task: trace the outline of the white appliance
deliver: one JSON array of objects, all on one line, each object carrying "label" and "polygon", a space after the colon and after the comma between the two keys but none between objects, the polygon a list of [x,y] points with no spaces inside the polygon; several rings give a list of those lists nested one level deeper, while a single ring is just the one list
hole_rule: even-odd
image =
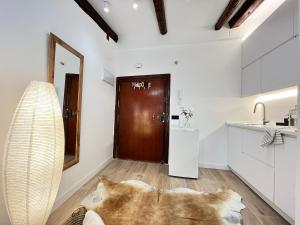
[{"label": "white appliance", "polygon": [[172,176],[191,178],[195,178],[198,179],[198,175],[199,141],[199,130],[191,128],[171,128],[170,131],[169,159],[169,175]]}]

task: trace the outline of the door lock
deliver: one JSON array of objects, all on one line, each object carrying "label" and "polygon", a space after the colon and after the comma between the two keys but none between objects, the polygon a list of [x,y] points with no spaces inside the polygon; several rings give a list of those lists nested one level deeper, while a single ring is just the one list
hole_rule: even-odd
[{"label": "door lock", "polygon": [[153,113],[152,118],[153,121],[157,120],[158,121],[162,123],[164,123],[168,121],[168,115],[164,112],[163,112],[159,114]]}]

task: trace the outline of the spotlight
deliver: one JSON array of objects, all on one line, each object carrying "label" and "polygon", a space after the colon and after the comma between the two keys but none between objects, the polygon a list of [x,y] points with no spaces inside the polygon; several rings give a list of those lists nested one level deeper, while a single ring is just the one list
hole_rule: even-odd
[{"label": "spotlight", "polygon": [[133,4],[132,5],[133,9],[137,10],[139,7],[139,0],[133,0]]},{"label": "spotlight", "polygon": [[103,5],[103,9],[107,14],[110,10],[110,4],[108,0],[104,0]]}]

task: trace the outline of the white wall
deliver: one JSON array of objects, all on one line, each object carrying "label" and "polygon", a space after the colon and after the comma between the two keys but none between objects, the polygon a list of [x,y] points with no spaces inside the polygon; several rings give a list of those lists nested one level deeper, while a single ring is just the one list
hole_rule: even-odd
[{"label": "white wall", "polygon": [[[248,100],[240,98],[241,90],[241,45],[240,41],[227,41],[195,45],[177,46],[161,47],[145,49],[123,50],[116,51],[116,73],[118,76],[171,73],[171,114],[178,114],[177,95],[179,89],[182,94],[182,98],[183,105],[194,109],[195,116],[190,125],[200,128],[200,136],[201,140],[200,149],[200,157],[199,162],[203,164],[219,166],[224,167],[227,163],[226,154],[226,129],[224,125],[227,120],[244,120],[248,119],[252,111],[247,109],[253,106],[252,99]],[[136,63],[143,63],[142,69],[135,69]],[[178,60],[178,65],[173,64],[175,60]]]},{"label": "white wall", "polygon": [[266,119],[273,122],[283,122],[284,117],[287,117],[287,113],[288,114],[290,109],[294,108],[297,103],[297,97],[290,97],[288,98],[275,100],[273,101],[265,102],[266,108]]},{"label": "white wall", "polygon": [[[115,59],[116,75],[123,76],[152,74],[171,73],[171,114],[179,114],[178,93],[182,96],[182,105],[193,108],[195,115],[191,125],[200,129],[200,154],[199,161],[200,165],[221,168],[227,165],[227,141],[225,121],[257,121],[262,119],[262,113],[258,110],[257,114],[253,115],[253,108],[259,96],[253,96],[246,98],[240,98],[241,86],[241,45],[240,41],[227,41],[223,42],[218,42],[194,45],[174,46],[138,49],[126,50],[119,50],[115,52]],[[292,97],[287,99],[271,101],[266,103],[267,112],[266,110],[267,119],[276,122],[283,121],[284,116],[297,102],[297,97]],[[144,65],[141,69],[136,69],[135,66],[138,62]],[[178,65],[173,64],[175,60],[178,60]]]},{"label": "white wall", "polygon": [[[286,118],[288,115],[290,109],[294,109],[297,104],[297,96],[288,96],[290,97],[281,98],[265,101],[263,101],[266,107],[266,120],[271,122],[271,123],[275,124],[275,122],[283,122],[284,118]],[[288,88],[270,92],[268,93],[260,94],[262,95],[251,96],[250,99],[255,99],[256,102],[261,101],[262,101],[262,97],[267,97],[272,96],[288,91],[294,91],[298,88],[296,87],[290,87],[292,88]],[[251,117],[256,119],[254,120],[261,120],[262,118],[262,106],[257,106],[259,107],[257,113]]]},{"label": "white wall", "polygon": [[[112,157],[112,142],[114,95],[114,89],[100,80],[104,65],[111,69],[111,54],[114,44],[106,41],[106,36],[100,29],[77,5],[73,0],[53,0],[49,1],[33,0],[22,1],[6,0],[1,2],[0,13],[0,25],[1,29],[0,42],[0,115],[0,162],[2,162],[3,147],[5,138],[14,109],[26,86],[32,80],[47,81],[47,67],[48,33],[52,32],[60,37],[85,56],[84,68],[81,139],[81,152],[80,163],[64,172],[58,198],[61,198],[90,174],[98,170],[106,161]],[[0,224],[5,225],[9,224],[3,202],[2,193],[0,183]]]}]

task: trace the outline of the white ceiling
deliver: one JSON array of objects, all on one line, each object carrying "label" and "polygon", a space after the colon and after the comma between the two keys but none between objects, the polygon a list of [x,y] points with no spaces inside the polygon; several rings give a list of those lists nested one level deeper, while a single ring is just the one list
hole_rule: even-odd
[{"label": "white ceiling", "polygon": [[106,14],[103,10],[103,0],[88,0],[98,12],[111,27],[119,36],[119,45],[123,48],[140,48],[153,46],[170,45],[176,45],[197,43],[213,41],[236,39],[240,39],[244,38],[261,24],[284,0],[265,0],[250,18],[239,28],[230,30],[224,26],[219,32],[214,30],[214,26],[219,17],[230,0],[165,0],[168,34],[163,36],[159,32],[155,12],[152,0],[141,0],[140,6],[137,11],[132,8],[132,0],[110,0],[110,12]]}]

